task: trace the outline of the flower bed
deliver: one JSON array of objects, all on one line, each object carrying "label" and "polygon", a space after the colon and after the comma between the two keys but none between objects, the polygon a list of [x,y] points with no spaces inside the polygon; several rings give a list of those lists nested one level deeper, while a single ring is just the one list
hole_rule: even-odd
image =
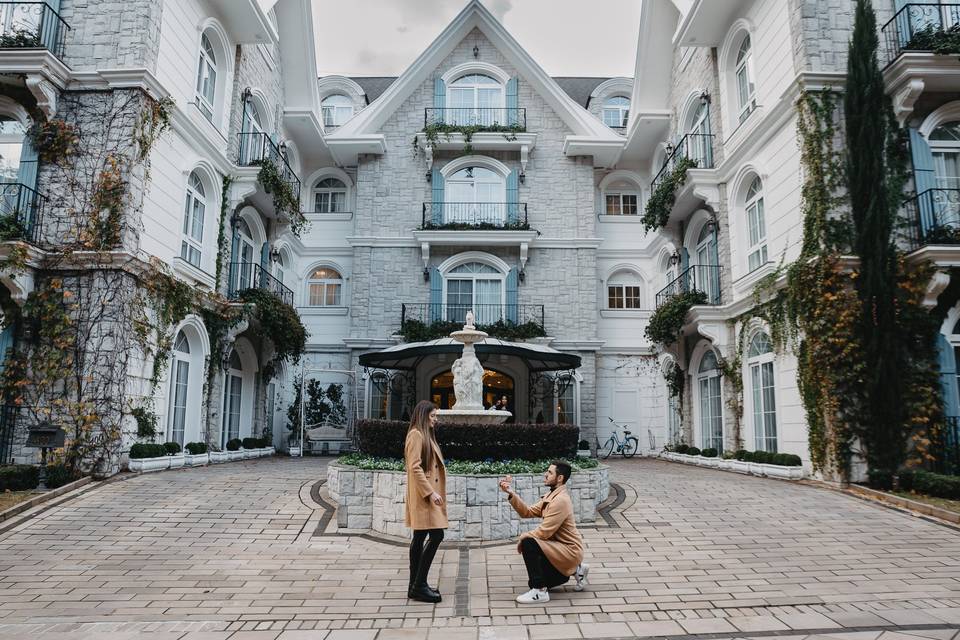
[{"label": "flower bed", "polygon": [[[449,525],[445,537],[450,540],[496,540],[514,537],[537,526],[539,519],[520,519],[499,489],[498,480],[507,472],[514,477],[514,489],[527,504],[533,504],[548,491],[542,484],[542,471],[522,473],[509,471],[514,468],[545,468],[550,462],[507,461],[503,462],[452,462],[447,469],[447,505]],[[371,531],[408,538],[411,531],[404,525],[406,485],[406,475],[402,470],[370,469],[344,464],[344,459],[368,466],[385,466],[383,460],[345,456],[328,466],[327,486],[331,497],[337,504],[337,523],[340,529],[358,533]],[[609,494],[608,467],[578,459],[581,468],[574,471],[568,485],[577,523],[591,523],[596,521],[597,507]],[[475,470],[487,470],[489,473],[470,473]],[[394,465],[403,461],[388,461]],[[469,471],[457,473],[455,469]]]}]

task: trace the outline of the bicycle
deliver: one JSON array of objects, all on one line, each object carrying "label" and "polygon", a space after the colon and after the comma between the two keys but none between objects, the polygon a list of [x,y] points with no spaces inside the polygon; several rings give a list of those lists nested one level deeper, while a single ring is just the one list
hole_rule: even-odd
[{"label": "bicycle", "polygon": [[[631,435],[631,431],[624,428],[624,439],[621,441],[615,428],[610,437],[599,450],[604,451],[603,458],[606,459],[610,457],[615,450],[625,458],[630,458],[634,456],[639,447],[638,439]],[[623,427],[612,420],[612,417],[607,417],[615,427]]]}]

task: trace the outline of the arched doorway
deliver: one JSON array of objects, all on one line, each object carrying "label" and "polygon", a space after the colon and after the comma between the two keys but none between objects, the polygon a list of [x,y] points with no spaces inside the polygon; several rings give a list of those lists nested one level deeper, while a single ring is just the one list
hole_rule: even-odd
[{"label": "arched doorway", "polygon": [[[515,382],[513,377],[498,371],[484,368],[482,397],[484,408],[489,408],[502,396],[507,396],[507,409],[516,415],[515,394]],[[431,400],[441,409],[451,409],[456,401],[454,393],[453,378],[452,371],[448,370],[435,376],[431,380]]]}]

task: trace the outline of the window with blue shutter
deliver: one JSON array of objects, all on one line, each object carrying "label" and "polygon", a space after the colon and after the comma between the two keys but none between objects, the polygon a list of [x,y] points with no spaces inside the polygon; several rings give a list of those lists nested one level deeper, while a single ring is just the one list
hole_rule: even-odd
[{"label": "window with blue shutter", "polygon": [[443,223],[444,183],[444,177],[439,168],[433,167],[431,173],[432,196],[431,207],[431,220],[434,225],[439,225]]},{"label": "window with blue shutter", "polygon": [[508,322],[517,323],[519,315],[518,298],[518,271],[516,267],[512,267],[507,274],[505,289],[506,288],[506,311],[505,315]]},{"label": "window with blue shutter", "polygon": [[443,319],[442,306],[442,301],[443,281],[438,268],[434,267],[430,269],[430,299],[429,318],[430,322],[435,322]]},{"label": "window with blue shutter", "polygon": [[434,115],[432,123],[445,123],[445,113],[446,89],[444,81],[440,78],[436,78],[434,85]]},{"label": "window with blue shutter", "polygon": [[940,370],[940,377],[945,416],[960,416],[960,393],[958,389],[957,367],[955,348],[942,333],[941,333],[938,337],[938,351]]},{"label": "window with blue shutter", "polygon": [[924,193],[936,187],[936,178],[932,152],[926,140],[917,129],[909,128],[911,153],[914,171],[915,188],[918,198],[918,209],[921,220],[912,222],[919,223],[921,232],[925,235],[936,223],[934,216],[934,203],[933,192]]},{"label": "window with blue shutter", "polygon": [[515,126],[519,124],[518,84],[518,77],[511,77],[506,84],[506,94],[507,126]]},{"label": "window with blue shutter", "polygon": [[516,225],[519,221],[519,174],[517,169],[513,169],[507,176],[506,185],[507,215],[507,225]]}]

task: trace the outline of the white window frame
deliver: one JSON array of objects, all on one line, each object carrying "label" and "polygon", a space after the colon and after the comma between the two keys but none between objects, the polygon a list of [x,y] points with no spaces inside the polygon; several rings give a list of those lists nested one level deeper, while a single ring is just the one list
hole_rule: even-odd
[{"label": "white window frame", "polygon": [[[224,396],[221,426],[221,450],[226,450],[226,445],[229,440],[240,438],[243,431],[243,408],[244,374],[242,367],[242,360],[239,353],[232,351],[228,367],[224,379]],[[234,414],[232,410],[230,401],[234,395],[237,399],[236,410],[236,434],[231,433],[231,424]],[[234,353],[241,364],[241,369],[237,369],[232,363]],[[234,394],[234,387],[239,387],[238,391]]]},{"label": "white window frame", "polygon": [[[606,286],[606,308],[610,310],[618,310],[635,311],[643,309],[643,294],[644,284],[641,278],[637,274],[630,272],[619,271],[611,276],[607,281]],[[636,296],[630,296],[635,302],[633,306],[627,306],[627,288],[636,288]],[[621,306],[614,306],[612,296],[613,298],[614,290],[618,290]]]},{"label": "white window frame", "polygon": [[[604,124],[611,128],[627,128],[629,121],[629,117],[631,102],[629,97],[620,95],[608,96],[604,101],[601,113],[601,119]],[[613,116],[613,121],[619,124],[611,124],[608,120],[608,116]]]},{"label": "white window frame", "polygon": [[203,181],[195,170],[188,176],[185,200],[180,258],[199,269],[203,259],[203,239],[206,210],[206,196]]},{"label": "white window frame", "polygon": [[[464,222],[470,224],[485,222],[493,224],[505,224],[507,217],[506,179],[500,172],[490,167],[479,165],[469,165],[458,169],[444,179],[443,223]],[[469,201],[454,200],[453,188],[457,185],[468,185],[472,195]],[[482,184],[492,185],[497,188],[491,191],[495,194],[493,198],[483,199],[479,196],[477,187]],[[475,176],[467,177],[457,177],[464,172],[471,173],[480,168],[491,177],[483,179]]]},{"label": "white window frame", "polygon": [[4,119],[1,121],[10,123],[12,129],[18,128],[22,131],[17,132],[3,133],[4,126],[0,126],[0,161],[4,160],[2,153],[4,147],[17,147],[16,159],[6,168],[9,173],[7,179],[4,178],[4,174],[0,172],[0,183],[15,183],[19,182],[19,174],[22,155],[22,149],[26,134],[27,129],[19,119],[12,115],[0,113],[0,117]]},{"label": "white window frame", "polygon": [[933,157],[934,173],[937,188],[944,189],[960,189],[960,176],[947,176],[945,156],[949,154],[955,156],[954,162],[958,165],[958,173],[960,173],[960,140],[935,139],[935,135],[940,129],[959,123],[955,119],[941,123],[933,130],[928,138],[928,143]]},{"label": "white window frame", "polygon": [[[756,84],[753,63],[753,42],[750,34],[746,33],[741,38],[734,63],[734,88],[737,107],[738,122],[743,123],[756,108]],[[743,89],[742,82],[746,82],[746,93]]]},{"label": "white window frame", "polygon": [[[328,176],[318,180],[313,189],[313,201],[314,213],[345,213],[347,210],[348,189],[346,183],[340,178],[333,176]],[[333,208],[334,199],[334,195],[339,195],[343,196],[337,200],[342,203],[341,208]],[[322,196],[326,196],[326,211],[321,207],[317,200]],[[328,181],[337,181],[341,186],[337,187],[333,186],[319,186]]]},{"label": "white window frame", "polygon": [[[699,437],[701,449],[716,446],[718,453],[723,451],[723,388],[719,361],[713,351],[708,351],[701,357],[696,376],[697,384],[697,400],[699,411]],[[711,355],[717,363],[716,367],[703,371],[704,361]],[[707,422],[715,418],[719,424],[719,437],[714,433],[716,425]],[[706,407],[706,402],[711,401],[714,397],[718,398],[717,406]],[[717,394],[713,395],[713,387],[716,387]],[[710,395],[705,396],[705,391]],[[716,409],[717,414],[713,415]]]},{"label": "white window frame", "polygon": [[759,176],[754,176],[746,192],[745,211],[746,216],[748,249],[747,254],[747,266],[748,274],[760,268],[768,262],[768,251],[766,241],[766,233],[765,210],[763,183]]},{"label": "white window frame", "polygon": [[[190,391],[190,360],[191,348],[185,332],[181,329],[175,337],[174,345],[171,351],[170,364],[169,412],[168,410],[166,437],[167,441],[177,442],[182,447],[185,443],[185,438],[187,427]],[[185,379],[181,384],[180,375],[182,370]],[[178,404],[178,400],[182,400],[182,404]]]},{"label": "white window frame", "polygon": [[[494,124],[506,124],[506,87],[502,81],[490,74],[480,71],[470,71],[459,75],[447,84],[446,88],[444,120],[447,124],[476,125],[490,126]],[[472,106],[462,107],[455,107],[453,98],[454,92],[472,90]],[[493,90],[495,86],[499,94],[494,105],[480,105],[479,95],[481,90]],[[487,78],[493,82],[464,82],[465,78],[480,77]],[[487,115],[481,112],[480,109],[498,109],[493,114]],[[504,122],[499,122],[498,114],[503,113]]]},{"label": "white window frame", "polygon": [[[311,268],[306,281],[306,289],[305,306],[316,308],[332,308],[345,306],[343,300],[345,279],[341,271],[335,267],[327,265],[318,265]],[[331,278],[327,277],[315,278],[314,274],[322,270],[337,274],[340,278]],[[314,304],[312,292],[314,287],[322,287],[319,299],[319,304]],[[327,302],[330,289],[333,288],[335,298],[333,303]]]},{"label": "white window frame", "polygon": [[354,116],[354,104],[352,99],[347,95],[340,93],[336,93],[324,97],[321,103],[321,113],[324,129],[333,129],[342,126]]},{"label": "white window frame", "polygon": [[[641,196],[638,191],[624,190],[610,190],[604,192],[604,215],[629,216],[640,216]],[[624,199],[630,197],[635,198],[635,204],[633,213],[625,213],[626,209]],[[615,210],[611,212],[611,202],[615,205]]]},{"label": "white window frame", "polygon": [[[557,424],[579,424],[579,381],[576,376],[568,374],[562,374],[557,376],[554,386],[553,400],[554,416],[553,422]],[[569,401],[572,405],[570,413],[572,413],[572,421],[568,422],[560,423],[561,400],[563,399],[559,391],[559,378],[570,378],[565,391],[570,393]]]},{"label": "white window frame", "polygon": [[[444,312],[443,316],[447,320],[463,320],[459,314],[451,315],[449,307],[454,306],[458,309],[465,305],[458,303],[451,305],[448,301],[449,290],[448,286],[451,280],[462,281],[471,281],[471,300],[470,305],[473,309],[476,317],[476,322],[486,324],[497,319],[490,320],[494,314],[490,314],[477,305],[490,303],[477,303],[477,281],[499,281],[499,291],[501,315],[504,319],[507,315],[506,304],[506,280],[507,274],[501,271],[497,266],[481,260],[468,260],[453,266],[443,274],[442,301]],[[479,264],[494,270],[497,274],[489,273],[453,273],[456,269],[471,264]]]},{"label": "white window frame", "polygon": [[[199,52],[197,78],[195,90],[195,97],[197,105],[208,121],[213,122],[216,107],[217,87],[217,81],[219,74],[215,48],[205,31],[201,36]],[[210,95],[206,96],[202,88],[209,87]]]},{"label": "white window frame", "polygon": [[[751,337],[748,343],[746,363],[746,379],[749,383],[748,406],[750,421],[753,428],[755,450],[777,452],[779,433],[777,415],[775,356],[769,336],[765,331],[756,331]],[[761,336],[765,337],[767,350],[762,352],[754,352],[754,343]],[[773,432],[772,436],[767,432],[766,419],[767,414],[773,415]],[[764,393],[765,388],[770,390],[772,407],[767,405],[767,397]],[[764,373],[769,371],[770,385],[764,385]],[[758,375],[760,387],[756,386]]]}]

